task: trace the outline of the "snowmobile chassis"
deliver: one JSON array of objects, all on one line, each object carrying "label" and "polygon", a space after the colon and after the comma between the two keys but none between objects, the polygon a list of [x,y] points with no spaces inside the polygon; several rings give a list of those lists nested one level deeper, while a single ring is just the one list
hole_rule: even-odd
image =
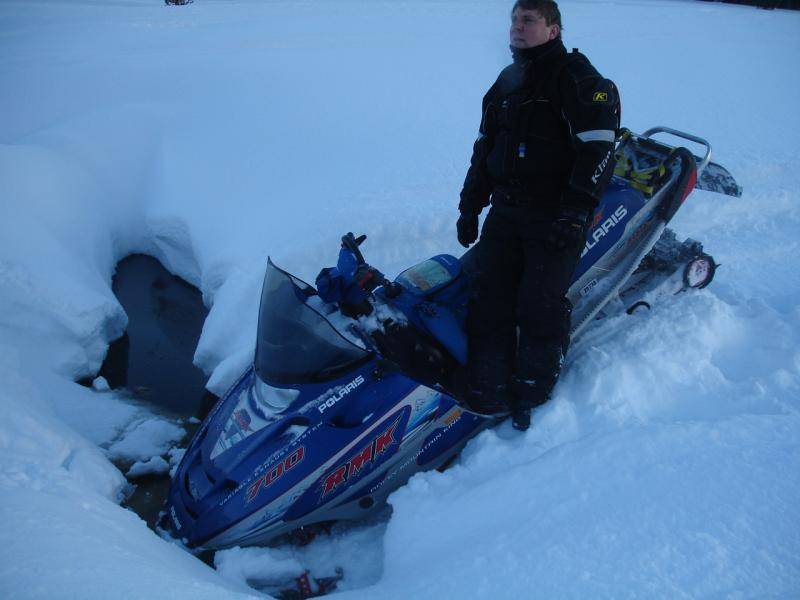
[{"label": "snowmobile chassis", "polygon": [[[460,258],[440,254],[411,267],[389,282],[374,268],[379,285],[368,297],[371,314],[352,319],[337,303],[323,302],[316,289],[268,262],[262,293],[255,360],[219,401],[197,431],[173,477],[164,518],[172,534],[194,549],[263,544],[297,529],[332,520],[360,518],[381,509],[389,495],[415,473],[445,465],[480,431],[497,423],[497,419],[467,412],[447,386],[447,371],[466,361],[465,319],[469,282],[475,263],[473,249]],[[711,161],[711,146],[704,139],[660,126],[638,135],[624,129],[617,145],[615,174],[595,215],[569,294],[574,306],[572,336],[577,336],[619,296],[632,307],[651,274],[637,269],[665,231],[666,225],[694,188],[740,196],[742,190],[724,168]],[[696,143],[705,148],[703,157],[653,139],[655,134],[670,134]],[[703,277],[689,277],[682,263],[680,290],[708,285],[714,269],[697,270]],[[356,260],[359,270],[342,274],[341,285],[352,286],[356,271],[363,275],[367,266],[360,253],[346,247],[339,254]],[[698,243],[682,245],[675,256],[707,257]]]}]

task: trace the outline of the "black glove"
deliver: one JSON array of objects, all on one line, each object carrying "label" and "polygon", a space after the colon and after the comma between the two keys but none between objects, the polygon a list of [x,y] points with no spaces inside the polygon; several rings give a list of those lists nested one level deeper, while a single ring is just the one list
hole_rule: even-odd
[{"label": "black glove", "polygon": [[573,248],[584,244],[589,216],[588,211],[580,209],[568,208],[564,208],[558,218],[553,222],[548,234],[546,245],[551,251],[561,252],[568,248]]},{"label": "black glove", "polygon": [[461,213],[456,225],[457,229],[457,237],[460,244],[466,248],[467,248],[478,239],[478,215],[466,213]]}]

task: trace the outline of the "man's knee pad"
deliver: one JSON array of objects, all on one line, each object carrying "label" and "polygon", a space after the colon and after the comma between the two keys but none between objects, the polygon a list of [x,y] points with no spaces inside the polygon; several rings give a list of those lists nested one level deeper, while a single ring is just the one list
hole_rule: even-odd
[{"label": "man's knee pad", "polygon": [[469,301],[466,325],[468,336],[492,336],[500,332],[503,336],[512,331],[516,325],[516,300],[514,296],[509,297],[499,294],[495,290],[479,287],[472,294]]},{"label": "man's knee pad", "polygon": [[528,298],[520,298],[519,309],[519,319],[520,335],[541,340],[560,340],[569,334],[572,306],[568,299],[564,298],[545,295],[539,295]]}]

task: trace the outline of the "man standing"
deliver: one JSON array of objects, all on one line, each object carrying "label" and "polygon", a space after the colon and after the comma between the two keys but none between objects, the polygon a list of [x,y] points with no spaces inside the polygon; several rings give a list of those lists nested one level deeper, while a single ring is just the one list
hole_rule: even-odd
[{"label": "man standing", "polygon": [[619,124],[619,103],[614,83],[602,77],[583,54],[567,52],[561,40],[561,14],[553,0],[517,0],[512,10],[510,36],[513,63],[503,70],[483,99],[483,116],[461,195],[457,227],[459,243],[467,247],[478,238],[478,214],[491,202],[477,249],[478,273],[470,300],[467,327],[469,341],[466,403],[474,410],[488,414],[511,411],[514,427],[525,431],[530,423],[530,409],[546,401],[555,385],[569,341],[571,306],[566,296],[594,210],[612,173],[615,132]]}]

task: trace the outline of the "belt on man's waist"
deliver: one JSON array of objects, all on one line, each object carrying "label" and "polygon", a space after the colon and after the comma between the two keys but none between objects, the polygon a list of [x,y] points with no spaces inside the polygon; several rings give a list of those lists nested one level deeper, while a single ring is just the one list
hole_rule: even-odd
[{"label": "belt on man's waist", "polygon": [[562,202],[560,190],[551,195],[531,195],[518,188],[503,186],[495,186],[491,198],[492,206],[515,207],[524,207],[534,214],[546,218],[559,218],[567,215],[586,220],[593,213],[590,208],[582,206],[571,206]]},{"label": "belt on man's waist", "polygon": [[495,186],[492,193],[491,202],[493,205],[497,204],[505,206],[523,206],[550,211],[547,209],[558,209],[561,205],[561,190],[554,187],[552,192],[544,194],[531,194],[519,188],[504,186]]}]

